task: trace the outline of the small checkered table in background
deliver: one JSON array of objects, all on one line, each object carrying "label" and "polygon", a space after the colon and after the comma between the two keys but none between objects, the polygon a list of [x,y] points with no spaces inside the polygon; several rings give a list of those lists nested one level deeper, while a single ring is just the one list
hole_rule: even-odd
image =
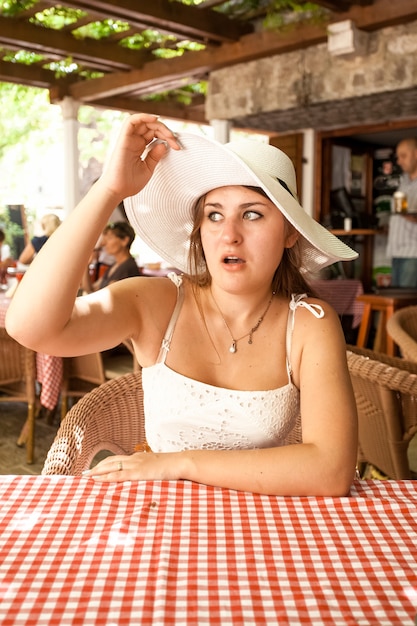
[{"label": "small checkered table in background", "polygon": [[[48,409],[52,410],[57,406],[61,390],[63,375],[63,361],[61,357],[58,357],[37,353],[36,358],[37,380],[41,385],[40,401],[41,405]],[[5,297],[1,292],[0,297],[0,326],[4,328],[5,322],[5,318],[7,309],[10,303],[10,299]]]}]

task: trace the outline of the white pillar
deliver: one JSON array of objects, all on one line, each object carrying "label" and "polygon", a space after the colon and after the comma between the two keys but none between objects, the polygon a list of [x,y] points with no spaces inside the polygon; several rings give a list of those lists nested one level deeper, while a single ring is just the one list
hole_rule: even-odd
[{"label": "white pillar", "polygon": [[60,104],[62,112],[64,136],[64,183],[65,187],[64,192],[64,214],[67,216],[78,203],[80,199],[79,160],[78,137],[78,128],[79,130],[78,115],[79,103],[70,97],[65,97]]},{"label": "white pillar", "polygon": [[231,123],[227,120],[223,120],[215,119],[210,121],[210,125],[212,126],[214,134],[213,138],[220,143],[226,143],[230,141],[230,135]]},{"label": "white pillar", "polygon": [[303,184],[301,204],[306,212],[311,216],[313,216],[314,208],[314,182],[315,160],[315,131],[312,129],[303,130],[303,171],[302,175],[303,179]]}]

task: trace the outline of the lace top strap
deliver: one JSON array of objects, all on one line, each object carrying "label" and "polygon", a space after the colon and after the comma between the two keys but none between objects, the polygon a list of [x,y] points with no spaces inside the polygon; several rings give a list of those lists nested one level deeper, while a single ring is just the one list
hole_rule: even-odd
[{"label": "lace top strap", "polygon": [[292,380],[292,369],[290,359],[293,332],[295,321],[295,312],[298,307],[303,307],[310,311],[315,317],[319,319],[325,316],[323,309],[320,305],[308,303],[303,299],[307,297],[307,293],[301,294],[292,294],[289,306],[290,311],[288,316],[286,336],[286,361],[288,377],[290,383]]},{"label": "lace top strap", "polygon": [[169,351],[172,338],[175,327],[182,305],[184,298],[184,291],[182,283],[182,276],[171,271],[167,276],[177,287],[177,299],[175,307],[165,333],[157,359],[156,363],[165,362],[168,351]]}]

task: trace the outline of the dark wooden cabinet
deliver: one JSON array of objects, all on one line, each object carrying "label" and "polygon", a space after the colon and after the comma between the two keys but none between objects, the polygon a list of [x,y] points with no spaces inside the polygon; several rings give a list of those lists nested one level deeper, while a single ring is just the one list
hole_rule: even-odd
[{"label": "dark wooden cabinet", "polygon": [[[320,138],[319,181],[316,197],[315,218],[359,253],[358,261],[343,264],[343,271],[350,278],[357,278],[361,280],[366,291],[371,290],[372,282],[373,248],[374,238],[377,231],[373,213],[372,180],[373,156],[373,147],[346,137],[328,137],[323,133]],[[343,206],[337,200],[336,190],[341,192],[345,191],[346,199],[350,206],[346,207],[346,215],[351,216],[352,227],[349,231],[344,230],[344,221]],[[342,155],[339,164],[336,156],[338,147]],[[334,171],[336,167],[344,169],[336,175]]]}]

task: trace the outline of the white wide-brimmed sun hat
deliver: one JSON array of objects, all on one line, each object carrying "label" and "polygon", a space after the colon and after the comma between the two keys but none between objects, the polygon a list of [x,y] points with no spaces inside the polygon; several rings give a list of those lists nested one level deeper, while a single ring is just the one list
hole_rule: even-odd
[{"label": "white wide-brimmed sun hat", "polygon": [[198,199],[209,191],[219,187],[235,185],[260,187],[300,234],[302,257],[302,270],[314,272],[335,262],[352,260],[358,257],[357,253],[323,227],[306,213],[297,200],[296,179],[293,165],[288,156],[276,147],[255,140],[245,139],[223,144],[189,133],[181,133],[178,137],[183,149],[179,151],[171,150],[158,164],[149,182],[137,195],[124,199],[124,205],[128,218],[140,238],[167,263],[185,273],[189,273],[189,249],[190,237],[193,227],[193,210]]}]

